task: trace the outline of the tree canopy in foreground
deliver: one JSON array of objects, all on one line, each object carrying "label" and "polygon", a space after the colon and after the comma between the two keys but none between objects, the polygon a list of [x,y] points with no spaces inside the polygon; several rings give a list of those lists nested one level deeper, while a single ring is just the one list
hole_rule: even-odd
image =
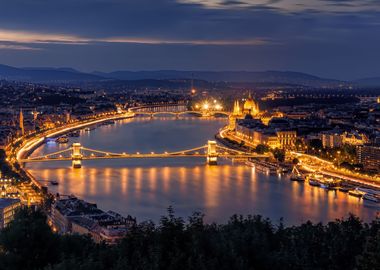
[{"label": "tree canopy in foreground", "polygon": [[194,213],[187,221],[175,216],[170,207],[168,213],[157,225],[150,222],[142,223],[135,227],[128,236],[117,245],[111,246],[96,244],[87,236],[69,235],[63,236],[53,233],[47,224],[45,215],[40,212],[29,209],[21,210],[11,225],[0,233],[0,269],[36,269],[55,270],[152,269],[296,269],[380,269],[380,220],[375,220],[369,224],[362,223],[357,217],[351,216],[343,220],[337,220],[324,225],[307,222],[298,226],[286,227],[281,223],[276,225],[260,216],[232,216],[227,224],[204,224],[202,214]]}]

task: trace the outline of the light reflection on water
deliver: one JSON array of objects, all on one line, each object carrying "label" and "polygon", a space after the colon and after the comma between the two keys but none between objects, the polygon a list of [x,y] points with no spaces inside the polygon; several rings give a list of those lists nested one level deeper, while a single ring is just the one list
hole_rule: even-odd
[{"label": "light reflection on water", "polygon": [[[27,166],[40,181],[55,180],[59,182],[59,186],[49,186],[50,191],[62,194],[74,194],[89,201],[96,202],[103,210],[115,210],[125,215],[130,214],[137,217],[139,221],[150,219],[157,221],[169,205],[173,206],[177,214],[186,217],[194,211],[203,211],[206,215],[206,221],[224,222],[233,214],[259,214],[277,221],[283,216],[287,224],[296,224],[310,219],[315,222],[331,220],[345,216],[350,212],[355,213],[365,220],[372,220],[380,208],[376,204],[359,200],[344,193],[328,191],[301,183],[293,182],[284,177],[270,176],[255,172],[252,168],[222,160],[218,166],[206,166],[201,158],[187,159],[137,160],[108,160],[84,161],[83,169],[72,169],[69,163],[65,162],[33,164]],[[118,121],[115,125],[99,127],[91,132],[83,132],[80,138],[72,138],[71,142],[77,141],[90,148],[115,152],[152,152],[176,151],[204,145],[208,139],[212,139],[217,130],[225,124],[226,120],[185,119],[177,120],[170,118],[152,120],[140,119]],[[53,145],[41,146],[33,155],[39,155],[66,148],[70,145]]]}]

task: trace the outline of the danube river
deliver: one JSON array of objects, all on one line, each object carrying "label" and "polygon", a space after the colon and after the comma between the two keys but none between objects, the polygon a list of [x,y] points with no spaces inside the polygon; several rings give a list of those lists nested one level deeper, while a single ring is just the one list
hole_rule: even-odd
[{"label": "danube river", "polygon": [[[359,216],[366,221],[372,220],[380,209],[377,204],[357,199],[340,192],[329,191],[319,188],[310,186],[306,183],[291,182],[287,177],[271,176],[257,172],[243,164],[233,164],[228,160],[220,160],[219,166],[207,166],[203,158],[177,158],[179,159],[108,160],[84,161],[82,169],[72,169],[69,162],[34,163],[26,166],[39,181],[48,186],[51,192],[67,195],[72,194],[91,202],[96,202],[101,209],[116,211],[124,215],[131,215],[137,217],[138,221],[151,220],[157,222],[166,212],[166,208],[171,205],[179,216],[186,217],[195,211],[204,212],[206,222],[226,222],[232,214],[260,214],[277,222],[282,216],[286,224],[298,224],[308,220],[325,222],[346,216],[351,212]],[[139,118],[116,121],[116,125],[100,126],[90,132],[82,131],[79,138],[70,138],[70,143],[79,142],[85,147],[112,152],[148,153],[153,152],[178,151],[205,145],[209,139],[213,139],[216,132],[227,123],[226,119],[211,119],[191,118],[178,119],[170,118]],[[39,155],[64,149],[71,145],[48,143],[38,148],[32,155]],[[48,185],[51,180],[59,181],[59,186]]]}]

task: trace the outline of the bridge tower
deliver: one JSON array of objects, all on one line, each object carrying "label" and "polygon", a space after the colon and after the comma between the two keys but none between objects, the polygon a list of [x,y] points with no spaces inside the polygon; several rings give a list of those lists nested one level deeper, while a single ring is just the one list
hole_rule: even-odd
[{"label": "bridge tower", "polygon": [[217,165],[217,157],[218,155],[216,149],[216,141],[210,141],[209,139],[208,143],[207,156],[207,164],[212,165]]},{"label": "bridge tower", "polygon": [[72,148],[72,164],[73,168],[81,168],[81,162],[83,155],[82,156],[81,149],[82,147],[80,143],[73,143]]}]

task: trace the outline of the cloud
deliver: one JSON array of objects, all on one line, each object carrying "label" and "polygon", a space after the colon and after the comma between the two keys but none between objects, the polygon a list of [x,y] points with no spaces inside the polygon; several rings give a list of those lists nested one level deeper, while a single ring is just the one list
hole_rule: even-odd
[{"label": "cloud", "polygon": [[[66,44],[87,45],[93,43],[128,43],[137,44],[160,45],[185,45],[208,46],[257,46],[269,44],[272,44],[272,42],[263,38],[239,39],[212,39],[214,40],[206,39],[175,39],[159,38],[137,37],[116,37],[94,38],[89,38],[70,35],[58,34],[41,33],[25,31],[0,29],[0,42],[7,42],[27,44]],[[12,46],[16,49],[16,45],[7,45],[10,47]],[[20,49],[24,46],[18,46]]]},{"label": "cloud", "polygon": [[25,43],[48,43],[71,44],[84,44],[88,42],[88,40],[78,37],[69,35],[55,34],[39,33],[27,31],[18,30],[14,30],[0,29],[0,41],[4,42]]},{"label": "cloud", "polygon": [[[380,70],[379,54],[380,40],[380,0],[374,0],[67,0],[63,1],[33,0],[1,0],[0,31],[0,43],[3,48],[0,53],[0,62],[12,65],[59,65],[74,66],[88,70],[97,69],[177,69],[220,68],[253,70],[272,69],[283,69],[304,70],[324,74],[353,74],[360,72],[368,74],[372,71]],[[37,54],[31,50],[42,49]]]},{"label": "cloud", "polygon": [[22,45],[8,44],[1,44],[0,42],[0,50],[28,50],[26,51],[35,50],[40,50],[42,49],[38,48]]},{"label": "cloud", "polygon": [[262,7],[273,8],[288,12],[299,12],[311,10],[322,12],[352,12],[372,10],[380,11],[380,3],[376,0],[306,0],[302,1],[292,0],[240,0],[236,1],[216,0],[176,0],[179,2],[185,4],[197,4],[207,8],[219,8],[223,9],[236,8],[245,8],[249,7],[253,8],[257,7],[258,8]]},{"label": "cloud", "polygon": [[117,38],[109,38],[94,40],[100,42],[123,43],[148,44],[155,45],[187,45],[210,46],[258,46],[270,44],[275,44],[268,40],[260,38],[255,39],[231,40],[225,39],[227,40],[184,40],[162,39],[136,38],[121,38],[115,37]]}]

